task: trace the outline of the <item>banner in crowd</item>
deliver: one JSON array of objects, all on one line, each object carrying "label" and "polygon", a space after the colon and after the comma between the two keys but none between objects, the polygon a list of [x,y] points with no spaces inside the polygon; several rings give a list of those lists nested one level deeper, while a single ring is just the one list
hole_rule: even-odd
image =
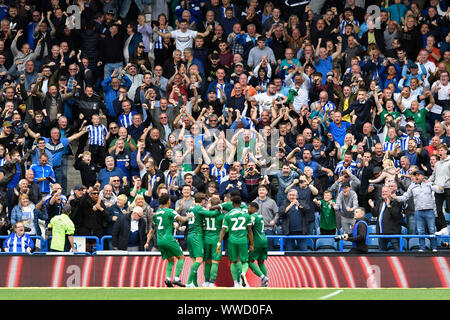
[{"label": "banner in crowd", "polygon": [[[365,256],[309,255],[307,256],[269,256],[266,265],[270,279],[269,287],[284,288],[411,288],[450,287],[449,256]],[[5,271],[0,279],[0,287],[160,287],[164,287],[165,268],[167,261],[162,259],[160,255],[100,255],[86,256],[76,255],[0,256],[0,268]],[[220,264],[216,286],[232,286],[233,282],[231,277],[229,260],[225,256]],[[258,287],[261,281],[249,270],[246,276],[251,287]],[[192,259],[186,257],[181,280],[186,283]],[[203,265],[198,272],[200,285],[204,282]]]}]

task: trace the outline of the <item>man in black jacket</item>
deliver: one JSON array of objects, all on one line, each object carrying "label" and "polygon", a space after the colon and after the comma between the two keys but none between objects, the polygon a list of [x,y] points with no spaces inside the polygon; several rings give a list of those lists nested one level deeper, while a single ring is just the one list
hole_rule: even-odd
[{"label": "man in black jacket", "polygon": [[109,29],[110,32],[106,35],[101,44],[101,60],[104,65],[104,78],[106,78],[113,73],[114,69],[120,69],[123,65],[123,58],[124,32],[122,27],[118,24],[112,24]]},{"label": "man in black jacket", "polygon": [[[376,227],[377,229],[377,234],[383,235],[392,234],[401,234],[402,212],[402,204],[396,201],[391,198],[391,189],[387,186],[382,186],[381,198],[375,203],[370,198],[369,205],[372,209],[372,215],[377,217]],[[400,250],[400,238],[379,238],[379,246],[380,250],[386,251],[388,247],[388,243],[390,242],[396,252]]]},{"label": "man in black jacket", "polygon": [[356,119],[352,127],[352,133],[355,137],[358,129],[363,127],[364,123],[368,122],[372,123],[371,115],[372,109],[375,105],[373,99],[367,97],[367,90],[363,88],[360,88],[357,93],[357,98],[342,114],[343,117],[348,114],[355,113]]},{"label": "man in black jacket", "polygon": [[115,250],[138,251],[144,251],[144,246],[147,239],[145,231],[146,227],[146,222],[142,218],[144,214],[143,209],[140,207],[136,206],[130,214],[123,215],[118,218],[114,225],[112,235],[112,244]]},{"label": "man in black jacket", "polygon": [[88,192],[84,194],[82,198],[81,198],[79,210],[78,212],[80,220],[80,235],[87,236],[95,236],[100,239],[104,236],[104,229],[106,226],[109,215],[103,202],[100,201],[99,193],[99,189],[95,186],[94,188],[89,188]]},{"label": "man in black jacket", "polygon": [[402,43],[407,55],[408,59],[415,61],[421,48],[421,42],[416,39],[422,39],[419,27],[416,26],[416,19],[412,16],[408,16],[406,19],[406,24],[402,30]]},{"label": "man in black jacket", "polygon": [[[146,139],[145,142],[146,146],[146,150],[150,152],[150,153],[154,159],[158,167],[161,161],[164,157],[164,153],[165,147],[163,143],[161,142],[159,130],[156,128],[151,128],[151,130],[149,126],[149,130],[145,130],[143,135],[142,135],[141,139]],[[150,135],[146,135],[149,133],[150,131]]]}]

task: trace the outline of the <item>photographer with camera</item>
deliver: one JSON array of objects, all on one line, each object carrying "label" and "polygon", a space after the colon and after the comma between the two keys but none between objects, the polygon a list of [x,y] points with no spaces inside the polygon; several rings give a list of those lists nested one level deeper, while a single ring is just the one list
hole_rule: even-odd
[{"label": "photographer with camera", "polygon": [[351,228],[350,233],[345,233],[341,235],[334,237],[335,241],[343,240],[352,242],[352,249],[350,249],[349,253],[360,254],[364,254],[368,253],[368,245],[367,247],[368,239],[368,224],[365,218],[366,210],[362,207],[358,207],[354,212],[354,216],[355,222],[354,226]]}]

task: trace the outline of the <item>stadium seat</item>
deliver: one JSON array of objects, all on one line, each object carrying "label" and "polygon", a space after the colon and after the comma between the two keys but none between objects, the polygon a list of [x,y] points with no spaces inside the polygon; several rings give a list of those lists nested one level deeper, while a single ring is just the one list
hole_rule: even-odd
[{"label": "stadium seat", "polygon": [[[408,248],[410,251],[414,251],[419,250],[419,238],[410,238],[408,242]],[[431,243],[429,239],[427,237],[425,240],[425,249],[430,250],[431,248]]]},{"label": "stadium seat", "polygon": [[316,240],[315,247],[315,251],[338,251],[336,243],[333,238],[319,238],[317,239]]},{"label": "stadium seat", "polygon": [[376,231],[376,225],[374,224],[372,224],[368,226],[369,228],[368,227],[369,234],[374,234],[378,233]]},{"label": "stadium seat", "polygon": [[[406,239],[402,238],[404,239],[399,239],[401,243],[401,245],[400,245],[403,250],[404,251],[408,250],[407,246],[407,242]],[[390,244],[392,243],[388,243],[388,251],[394,251],[394,249],[392,245]]]},{"label": "stadium seat", "polygon": [[375,225],[377,220],[377,217],[375,217],[371,215],[369,219],[368,220],[369,223],[367,224],[371,225]]},{"label": "stadium seat", "polygon": [[379,245],[378,242],[379,238],[371,237],[369,235],[368,244],[368,248],[371,249],[379,249]]},{"label": "stadium seat", "polygon": [[449,223],[450,225],[450,213],[445,213],[444,216],[445,214],[445,219],[448,225]]},{"label": "stadium seat", "polygon": [[341,241],[342,245],[342,247],[343,251],[347,251],[352,248],[352,242],[348,241]]},{"label": "stadium seat", "polygon": [[307,241],[307,245],[308,251],[313,251],[314,249],[314,240],[312,238],[308,238]]}]

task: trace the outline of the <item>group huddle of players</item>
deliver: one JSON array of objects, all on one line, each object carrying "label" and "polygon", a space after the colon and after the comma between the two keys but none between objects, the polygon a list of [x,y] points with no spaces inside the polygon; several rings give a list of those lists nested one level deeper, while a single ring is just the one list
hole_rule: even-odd
[{"label": "group huddle of players", "polygon": [[[163,259],[167,260],[165,283],[167,287],[179,286],[193,288],[198,287],[197,278],[197,272],[200,266],[204,261],[204,272],[205,278],[204,287],[213,287],[216,279],[220,262],[222,258],[222,242],[228,233],[227,252],[228,258],[231,263],[231,273],[234,283],[234,287],[249,287],[245,276],[249,267],[261,280],[261,286],[268,286],[267,271],[263,262],[267,259],[268,243],[264,230],[263,218],[259,212],[259,203],[253,202],[247,205],[242,202],[239,192],[226,194],[223,204],[219,196],[214,196],[209,199],[205,207],[206,197],[205,193],[196,193],[194,197],[194,203],[185,216],[181,216],[174,210],[170,208],[170,197],[166,194],[159,198],[160,207],[156,212],[154,218],[154,225],[151,233],[156,232],[157,239],[156,243]],[[193,262],[190,269],[188,280],[186,286],[181,282],[180,277],[184,264],[184,255],[179,243],[174,239],[174,220],[181,224],[188,222],[187,246],[189,255]],[[177,258],[174,279],[171,278],[174,263]],[[152,233],[148,239],[152,238]]]}]

